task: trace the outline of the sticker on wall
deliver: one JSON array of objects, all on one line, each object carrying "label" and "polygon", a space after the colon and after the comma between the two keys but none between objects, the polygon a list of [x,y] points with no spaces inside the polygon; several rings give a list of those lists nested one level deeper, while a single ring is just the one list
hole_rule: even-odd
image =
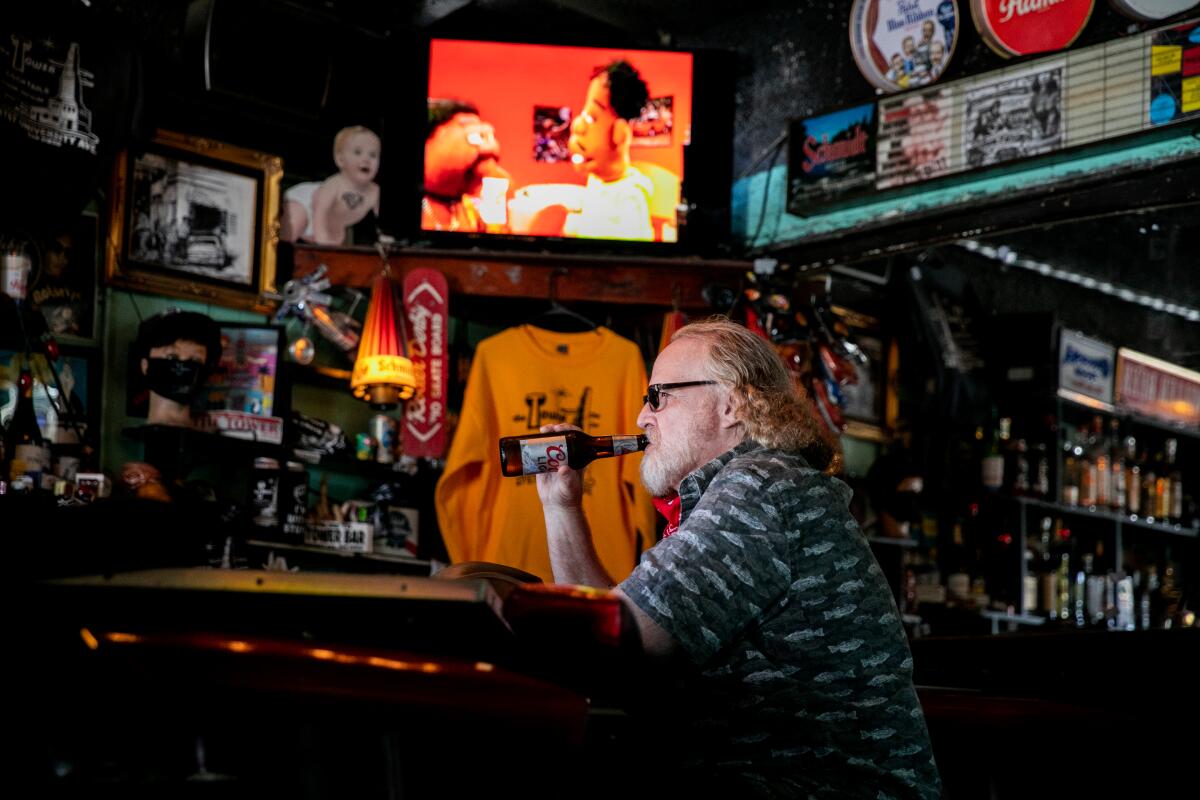
[{"label": "sticker on wall", "polygon": [[964,92],[962,143],[967,167],[978,168],[1060,150],[1065,139],[1062,91],[1064,64],[1060,61],[1039,64],[1024,74],[980,81]]},{"label": "sticker on wall", "polygon": [[1200,0],[1108,0],[1114,9],[1125,15],[1141,21],[1159,21],[1184,12],[1200,5]]},{"label": "sticker on wall", "polygon": [[1019,56],[1062,50],[1071,45],[1083,31],[1094,9],[1095,0],[971,0],[971,12],[977,29],[984,40],[991,48],[1004,57]]},{"label": "sticker on wall", "polygon": [[884,189],[918,182],[949,174],[952,166],[952,119],[956,106],[954,93],[950,87],[938,87],[879,101],[879,133],[877,151],[877,189]]},{"label": "sticker on wall", "polygon": [[953,56],[960,26],[960,16],[956,0],[854,0],[851,12],[850,38],[854,58],[861,72],[873,86],[885,92],[896,92],[927,85],[939,79]]},{"label": "sticker on wall", "polygon": [[1148,113],[1150,125],[1162,125],[1186,118],[1200,115],[1200,23],[1193,22],[1187,24],[1154,32],[1151,41],[1151,89]]}]

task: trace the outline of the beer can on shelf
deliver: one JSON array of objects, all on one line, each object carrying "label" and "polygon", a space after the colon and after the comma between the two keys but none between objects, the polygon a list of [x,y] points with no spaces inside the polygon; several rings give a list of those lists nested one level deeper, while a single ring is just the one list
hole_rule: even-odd
[{"label": "beer can on shelf", "polygon": [[279,494],[280,474],[279,463],[275,458],[260,457],[255,459],[251,482],[251,504],[252,522],[255,527],[265,533],[278,533],[280,526],[280,509]]},{"label": "beer can on shelf", "polygon": [[375,454],[375,460],[379,463],[392,463],[395,459],[395,453],[398,436],[398,423],[396,419],[385,414],[377,414],[370,419],[370,433],[377,443]]},{"label": "beer can on shelf", "polygon": [[280,515],[282,536],[287,541],[299,544],[303,542],[308,509],[308,474],[301,462],[287,461],[285,470],[280,473]]},{"label": "beer can on shelf", "polygon": [[375,446],[375,441],[369,434],[359,433],[356,437],[356,448],[355,455],[358,460],[370,460],[374,458]]}]

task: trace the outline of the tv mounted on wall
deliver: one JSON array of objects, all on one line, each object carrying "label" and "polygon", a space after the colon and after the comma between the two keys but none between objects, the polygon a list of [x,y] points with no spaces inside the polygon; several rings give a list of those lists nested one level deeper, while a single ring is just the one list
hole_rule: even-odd
[{"label": "tv mounted on wall", "polygon": [[448,239],[464,236],[502,241],[641,243],[649,249],[670,249],[686,237],[686,215],[679,212],[688,201],[693,159],[687,157],[693,137],[693,54],[676,51],[571,46],[437,38],[429,41],[423,187],[419,229],[423,238]]}]

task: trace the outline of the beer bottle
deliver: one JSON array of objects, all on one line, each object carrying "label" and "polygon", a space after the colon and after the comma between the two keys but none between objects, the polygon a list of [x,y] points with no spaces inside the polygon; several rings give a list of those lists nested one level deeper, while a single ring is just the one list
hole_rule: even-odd
[{"label": "beer bottle", "polygon": [[614,435],[594,437],[580,431],[567,430],[556,432],[504,437],[499,440],[500,461],[503,475],[512,477],[553,471],[565,464],[576,470],[581,469],[594,460],[642,451],[649,443],[646,435]]},{"label": "beer bottle", "polygon": [[50,450],[40,431],[35,414],[33,400],[33,378],[27,367],[20,370],[17,387],[19,392],[16,408],[5,434],[5,452],[11,460],[10,467],[13,479],[28,474],[32,479],[33,489],[40,488],[42,475],[50,472]]}]

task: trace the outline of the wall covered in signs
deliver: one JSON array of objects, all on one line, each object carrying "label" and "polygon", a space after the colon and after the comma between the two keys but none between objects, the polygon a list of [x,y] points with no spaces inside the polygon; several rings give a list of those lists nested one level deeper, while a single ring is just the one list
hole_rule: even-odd
[{"label": "wall covered in signs", "polygon": [[[834,109],[876,100],[880,97],[855,65],[849,36],[850,4],[842,0],[803,4],[771,0],[740,17],[724,21],[681,45],[726,49],[742,55],[736,100],[733,213],[735,236],[757,247],[813,235],[798,219],[788,219],[784,207],[788,153],[785,140],[789,122],[795,118],[818,115]],[[954,55],[936,86],[962,78],[988,73],[1028,61],[1004,59],[985,43],[970,21],[969,1],[960,0],[961,30]],[[1119,40],[1165,23],[1139,23],[1114,11],[1107,3],[1098,2],[1087,26],[1068,53],[1097,44]],[[986,161],[989,156],[985,146],[975,156]]]}]

